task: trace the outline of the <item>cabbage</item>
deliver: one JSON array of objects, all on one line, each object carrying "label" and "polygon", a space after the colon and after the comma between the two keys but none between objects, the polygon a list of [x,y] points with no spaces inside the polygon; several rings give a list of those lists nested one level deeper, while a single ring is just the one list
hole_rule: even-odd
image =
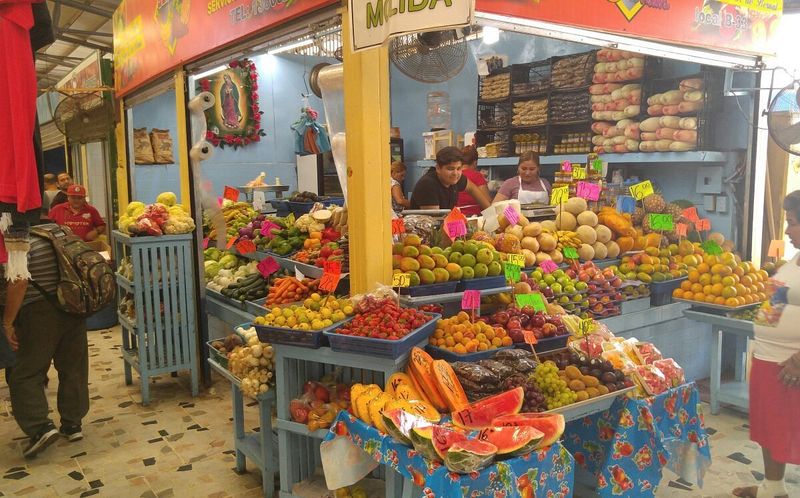
[{"label": "cabbage", "polygon": [[218,261],[224,253],[219,249],[215,247],[205,249],[204,254],[204,259]]},{"label": "cabbage", "polygon": [[213,261],[208,261],[204,263],[205,271],[205,279],[213,279],[221,269],[221,265],[217,262]]},{"label": "cabbage", "polygon": [[145,204],[139,201],[131,201],[126,208],[126,212],[129,217],[135,218],[145,210]]},{"label": "cabbage", "polygon": [[226,254],[220,258],[219,262],[222,267],[226,269],[230,269],[235,268],[238,264],[238,259],[235,255],[231,254]]},{"label": "cabbage", "polygon": [[156,202],[163,204],[166,206],[174,206],[177,202],[177,198],[175,193],[171,192],[163,192],[157,196]]}]

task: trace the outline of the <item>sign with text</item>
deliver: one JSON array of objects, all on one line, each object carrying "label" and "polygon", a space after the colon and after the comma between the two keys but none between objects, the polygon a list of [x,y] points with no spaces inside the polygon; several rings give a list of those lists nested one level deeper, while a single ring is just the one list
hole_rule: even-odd
[{"label": "sign with text", "polygon": [[569,186],[566,185],[561,187],[553,188],[551,192],[550,205],[558,205],[565,202],[569,199]]},{"label": "sign with text", "polygon": [[563,257],[567,259],[579,259],[579,256],[577,250],[573,247],[567,247],[563,249]]},{"label": "sign with text", "polygon": [[579,166],[575,166],[572,171],[572,176],[574,180],[585,180],[587,177],[587,168],[585,167]]},{"label": "sign with text", "polygon": [[392,279],[392,287],[401,288],[410,286],[411,276],[409,273],[394,273]]},{"label": "sign with text", "polygon": [[564,172],[571,172],[573,171],[573,167],[570,161],[561,161],[561,170]]},{"label": "sign with text", "polygon": [[593,171],[594,170],[602,174],[602,173],[604,166],[604,162],[600,159],[594,159],[591,163]]},{"label": "sign with text", "polygon": [[336,290],[341,276],[341,263],[338,261],[332,261],[328,260],[323,263],[323,274],[320,280],[319,289],[325,292],[332,293]]},{"label": "sign with text", "polygon": [[678,237],[686,237],[688,232],[688,225],[683,223],[677,223],[676,226],[675,230]]},{"label": "sign with text", "polygon": [[236,245],[236,249],[240,254],[245,255],[252,253],[256,251],[256,245],[252,241],[248,239],[244,239],[239,241]]},{"label": "sign with text", "polygon": [[551,260],[543,260],[539,265],[543,272],[548,274],[553,272],[557,270],[558,266]]},{"label": "sign with text", "polygon": [[601,190],[600,186],[596,184],[583,181],[578,181],[576,188],[576,195],[587,200],[594,201],[598,201],[600,197]]},{"label": "sign with text", "polygon": [[674,229],[673,215],[669,214],[660,214],[650,213],[649,216],[649,222],[651,230],[660,231],[670,231]]},{"label": "sign with text", "polygon": [[401,218],[393,218],[391,224],[392,222],[392,234],[397,235],[405,233],[405,229],[404,220]]},{"label": "sign with text", "polygon": [[510,225],[516,225],[519,220],[519,213],[511,204],[504,209],[504,215],[506,219]]},{"label": "sign with text", "polygon": [[229,200],[233,202],[237,202],[239,198],[240,192],[239,190],[233,187],[229,186],[224,186],[223,198]]},{"label": "sign with text", "polygon": [[698,232],[703,231],[710,231],[711,229],[711,224],[710,220],[706,218],[707,219],[700,219],[696,221],[695,222],[695,227]]},{"label": "sign with text", "polygon": [[685,209],[684,209],[682,213],[682,216],[693,222],[695,222],[699,220],[698,212],[696,207],[690,207]]},{"label": "sign with text", "polygon": [[521,277],[521,269],[519,265],[514,264],[507,262],[503,263],[505,278],[513,282],[518,282]]},{"label": "sign with text", "polygon": [[448,237],[454,240],[459,237],[463,237],[467,235],[466,218],[457,206],[450,211],[443,221],[443,228]]},{"label": "sign with text", "polygon": [[534,333],[530,330],[523,330],[523,336],[524,342],[532,346],[537,344],[538,343],[538,339],[536,338]]},{"label": "sign with text", "polygon": [[480,290],[464,290],[461,303],[461,308],[464,310],[475,310],[480,309]]},{"label": "sign with text", "polygon": [[394,36],[409,33],[442,30],[472,25],[474,1],[470,0],[348,0],[348,12],[351,17],[352,41],[354,51],[378,47]]},{"label": "sign with text", "polygon": [[713,240],[708,240],[700,244],[705,253],[711,255],[719,255],[723,252],[720,246]]},{"label": "sign with text", "polygon": [[535,311],[542,312],[546,312],[546,304],[544,299],[542,295],[537,292],[526,294],[517,294],[515,297],[517,304],[520,308],[527,306],[531,306]]},{"label": "sign with text", "polygon": [[278,262],[273,258],[268,256],[257,264],[257,268],[264,278],[268,277],[279,270],[280,266]]},{"label": "sign with text", "polygon": [[525,267],[525,259],[524,255],[520,254],[507,254],[506,259],[508,263],[516,265],[520,267]]},{"label": "sign with text", "polygon": [[629,189],[633,198],[638,201],[639,201],[650,195],[654,194],[654,190],[652,184],[648,179],[642,182],[631,186]]},{"label": "sign with text", "polygon": [[273,229],[280,229],[280,226],[273,222],[268,220],[266,220],[261,223],[260,232],[263,237],[271,238],[275,235],[270,231]]}]

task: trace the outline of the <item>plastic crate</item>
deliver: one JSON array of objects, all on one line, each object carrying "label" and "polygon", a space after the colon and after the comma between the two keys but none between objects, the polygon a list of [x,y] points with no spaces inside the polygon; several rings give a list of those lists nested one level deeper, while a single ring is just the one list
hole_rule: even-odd
[{"label": "plastic crate", "polygon": [[525,64],[516,64],[511,66],[511,93],[512,97],[521,96],[531,96],[549,91],[550,86],[551,64],[549,59]]},{"label": "plastic crate", "polygon": [[[497,70],[486,76],[479,77],[478,94],[478,100],[481,102],[493,102],[502,101],[508,98],[510,94],[511,80],[510,75],[511,67],[509,66]],[[484,96],[484,86],[491,82],[505,87],[497,98],[489,98]],[[496,80],[500,80],[499,84]],[[509,76],[502,76],[507,74]]]},{"label": "plastic crate", "polygon": [[400,294],[413,297],[428,296],[440,294],[447,294],[456,292],[459,282],[453,282],[445,282],[433,284],[422,285],[400,288]]},{"label": "plastic crate", "polygon": [[505,129],[510,125],[511,119],[511,112],[509,104],[504,101],[499,103],[488,103],[490,104],[480,103],[477,106],[477,125],[479,129],[488,130]]},{"label": "plastic crate", "polygon": [[506,279],[504,275],[499,276],[485,277],[459,281],[456,289],[457,291],[472,290],[483,290],[501,288],[506,286]]},{"label": "plastic crate", "polygon": [[[569,334],[565,334],[565,335],[539,339],[535,347],[535,351],[538,353],[548,352],[565,348],[570,336]],[[515,343],[515,348],[520,349],[530,350],[530,345],[523,343]]]},{"label": "plastic crate", "polygon": [[[486,147],[490,144],[496,144],[496,147],[491,147],[487,148],[488,157],[507,157],[511,154],[510,134],[508,130],[489,131],[480,129],[475,133],[476,142],[478,147]],[[488,150],[490,148],[496,148],[495,152]]]},{"label": "plastic crate", "polygon": [[[314,206],[315,202],[298,202],[288,201],[288,209],[297,217],[301,216],[310,212],[311,208]],[[329,198],[322,198],[319,202],[325,205],[331,205],[344,206],[345,199],[341,197],[333,197]]]},{"label": "plastic crate", "polygon": [[228,369],[228,358],[211,345],[218,340],[207,341],[208,357],[213,360],[217,363],[224,368]]},{"label": "plastic crate", "polygon": [[[548,108],[549,112],[549,122],[552,124],[564,124],[587,123],[591,123],[591,105],[590,94],[585,89],[578,89],[555,94],[551,94]],[[556,117],[555,113],[557,107],[563,107],[567,108],[566,114],[562,113]],[[587,126],[587,132],[591,129]]]},{"label": "plastic crate", "polygon": [[274,199],[270,201],[271,206],[276,209],[276,216],[281,217],[288,216],[290,212],[289,205],[288,201],[279,199]]},{"label": "plastic crate", "polygon": [[[591,82],[594,71],[594,66],[596,62],[596,50],[592,51],[564,56],[555,56],[551,58],[551,89],[556,91],[561,90],[573,89],[588,86]],[[575,75],[575,79],[568,83],[562,83],[557,80],[562,73]]]},{"label": "plastic crate", "polygon": [[399,340],[377,339],[339,334],[334,331],[323,333],[328,338],[332,351],[337,352],[358,353],[372,356],[376,356],[396,359],[406,354],[416,345],[427,340],[434,331],[441,315],[436,313],[424,313],[431,318],[428,322]]},{"label": "plastic crate", "polygon": [[460,354],[435,346],[428,344],[425,348],[432,358],[445,360],[449,362],[461,361],[472,362],[493,357],[493,355],[500,351],[515,348],[512,346],[507,346],[493,349],[489,349],[485,351],[479,351],[474,353]]},{"label": "plastic crate", "polygon": [[680,287],[681,283],[689,277],[680,277],[682,278],[673,279],[662,282],[653,282],[649,284],[651,292],[650,298],[651,306],[661,306],[669,304],[672,302],[672,294],[674,290]]}]

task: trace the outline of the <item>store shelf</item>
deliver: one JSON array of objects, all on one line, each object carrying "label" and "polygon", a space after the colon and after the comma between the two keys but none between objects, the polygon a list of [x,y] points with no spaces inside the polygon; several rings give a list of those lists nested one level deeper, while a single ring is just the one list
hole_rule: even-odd
[{"label": "store shelf", "polygon": [[[403,306],[410,307],[415,307],[430,304],[437,304],[453,302],[460,302],[463,296],[463,292],[454,292],[456,293],[441,294],[426,296],[413,297],[407,296],[400,296],[400,302]],[[480,292],[482,297],[506,292],[511,292],[512,287],[508,286],[498,288],[481,290]]]},{"label": "store shelf", "polygon": [[322,440],[326,436],[329,431],[326,429],[321,429],[314,431],[309,431],[308,427],[304,424],[281,419],[275,419],[275,429],[284,430],[300,435]]},{"label": "store shelf", "polygon": [[247,322],[252,322],[254,315],[238,307],[213,297],[206,295],[206,313],[213,316],[230,325],[235,326]]},{"label": "store shelf", "polygon": [[745,382],[734,381],[730,382],[727,382],[721,385],[717,394],[717,401],[743,409],[747,411],[749,407],[749,385]]},{"label": "store shelf", "polygon": [[[727,163],[732,153],[712,151],[688,151],[686,152],[661,152],[614,154],[601,154],[599,158],[613,165],[628,164],[634,164],[693,163],[716,164]],[[575,163],[586,163],[587,154],[568,154],[564,155],[540,155],[540,164],[545,165],[559,165],[564,161],[569,161]],[[516,167],[518,163],[518,157],[505,157],[503,158],[483,158],[479,159],[478,167]],[[415,162],[415,167],[426,168],[435,166],[435,161],[429,160]]]},{"label": "store shelf", "polygon": [[117,284],[128,292],[132,294],[134,289],[133,284],[130,280],[126,278],[119,273],[115,273]]}]

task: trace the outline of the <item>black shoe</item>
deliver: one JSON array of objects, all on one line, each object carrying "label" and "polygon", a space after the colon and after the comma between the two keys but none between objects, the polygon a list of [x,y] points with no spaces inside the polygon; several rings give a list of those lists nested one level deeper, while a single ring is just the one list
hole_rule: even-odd
[{"label": "black shoe", "polygon": [[33,458],[43,451],[58,438],[59,433],[54,426],[49,425],[33,438],[31,438],[28,447],[23,452],[23,456],[26,458]]},{"label": "black shoe", "polygon": [[78,441],[83,439],[83,435],[82,433],[81,426],[68,426],[62,425],[59,431],[60,435],[66,438],[69,442],[73,442]]}]

